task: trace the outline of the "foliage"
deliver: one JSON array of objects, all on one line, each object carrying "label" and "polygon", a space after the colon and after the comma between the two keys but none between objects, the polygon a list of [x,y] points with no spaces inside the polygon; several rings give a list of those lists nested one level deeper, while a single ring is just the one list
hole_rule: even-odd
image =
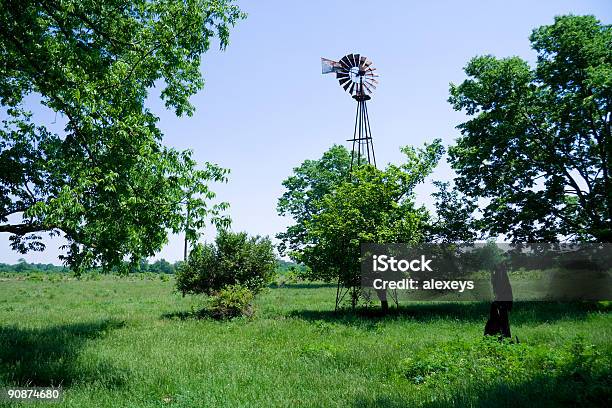
[{"label": "foliage", "polygon": [[282,259],[277,259],[277,267],[276,269],[277,273],[282,274],[294,272],[292,273],[298,273],[306,270],[306,267],[303,265],[301,265],[291,261],[287,261]]},{"label": "foliage", "polygon": [[286,232],[277,234],[277,238],[281,241],[278,247],[280,253],[282,254],[301,249],[304,243],[306,231],[306,225],[320,210],[318,203],[325,195],[330,193],[342,182],[346,179],[350,167],[351,157],[347,149],[339,145],[334,145],[318,160],[306,160],[298,167],[293,169],[293,174],[281,183],[286,190],[278,201],[277,211],[280,216],[291,216],[295,223],[287,228]]},{"label": "foliage", "polygon": [[[214,194],[208,187],[208,181],[226,181],[227,170],[206,162],[199,170],[189,151],[179,151],[162,146],[162,134],[157,125],[158,118],[144,105],[150,89],[161,84],[161,99],[178,115],[190,115],[195,111],[188,98],[204,86],[200,68],[202,54],[208,51],[212,37],[217,37],[221,48],[226,48],[230,28],[244,16],[231,0],[177,2],[160,0],[68,0],[46,1],[4,2],[0,8],[0,101],[7,118],[0,129],[0,232],[10,232],[13,249],[23,252],[44,249],[39,233],[63,234],[69,242],[64,261],[77,271],[100,264],[106,270],[120,266],[123,259],[128,258],[132,267],[159,250],[166,241],[168,232],[186,231],[190,240],[194,242],[208,215],[215,224],[227,225],[228,220],[220,215],[226,204],[208,205]],[[27,107],[27,100],[38,100],[65,125],[62,135],[54,133],[49,124],[36,121]],[[187,208],[191,217],[188,221],[183,214]]]},{"label": "foliage", "polygon": [[277,259],[277,266],[275,275],[275,279],[270,284],[275,287],[283,286],[287,284],[296,283],[305,279],[307,279],[308,273],[308,269],[305,265],[294,263],[296,262],[281,260],[283,259]]},{"label": "foliage", "polygon": [[143,272],[155,273],[166,274],[171,274],[175,273],[175,271],[180,262],[177,262],[173,264],[162,258],[152,263],[149,263],[143,260],[139,266],[139,270]]},{"label": "foliage", "polygon": [[253,315],[254,310],[252,305],[254,298],[253,292],[248,288],[239,284],[232,285],[227,285],[210,298],[209,310],[213,317],[219,319],[225,319],[243,316],[249,317]]},{"label": "foliage", "polygon": [[20,273],[37,272],[41,272],[62,273],[68,270],[64,267],[51,264],[29,263],[22,258],[17,262],[19,263],[13,265],[4,263],[0,263],[0,272],[9,273]]},{"label": "foliage", "polygon": [[[120,267],[111,269],[110,272],[121,273],[129,272],[127,273],[143,273],[166,274],[173,274],[180,262],[171,263],[164,259],[161,259],[149,264],[146,260],[142,260],[136,268],[126,263],[122,263]],[[17,264],[10,264],[0,263],[0,272],[14,273],[42,272],[46,273],[50,272],[64,273],[69,272],[69,268],[52,264],[30,263],[21,258]],[[86,271],[99,271],[99,268],[93,268]]]},{"label": "foliage", "polygon": [[540,346],[521,343],[517,344],[507,340],[501,341],[489,336],[476,341],[460,341],[438,344],[434,350],[428,348],[400,361],[399,370],[409,381],[430,389],[438,389],[442,387],[454,387],[463,383],[468,372],[482,383],[488,384],[495,383],[508,387],[528,381],[533,378],[549,376],[562,377],[569,385],[573,382],[589,384],[584,391],[574,397],[576,403],[590,405],[605,397],[605,389],[610,376],[607,368],[612,362],[609,355],[604,354],[595,345],[585,344],[584,339],[578,337],[564,347],[552,349]]},{"label": "foliage", "polygon": [[292,269],[282,273],[277,273],[274,280],[270,283],[270,287],[282,287],[286,285],[299,283],[307,280],[307,269],[299,269],[292,267]]},{"label": "foliage", "polygon": [[[402,149],[408,161],[400,166],[390,165],[384,170],[379,170],[370,165],[361,165],[354,168],[349,181],[345,175],[343,181],[337,171],[333,173],[338,179],[329,178],[328,173],[319,176],[315,173],[307,176],[300,170],[305,167],[316,168],[325,167],[329,157],[337,151],[335,147],[324,155],[320,162],[306,161],[284,184],[289,187],[281,199],[282,208],[302,208],[307,205],[310,214],[308,218],[298,217],[296,226],[290,228],[284,238],[290,235],[289,244],[294,250],[290,253],[292,258],[308,267],[307,277],[314,280],[333,281],[339,280],[344,287],[355,288],[360,285],[360,243],[402,242],[413,243],[422,241],[429,216],[425,208],[414,206],[413,190],[434,168],[443,152],[441,141],[437,140],[421,149],[406,147]],[[297,229],[300,234],[292,235]]]},{"label": "foliage", "polygon": [[474,213],[477,208],[476,201],[460,194],[456,188],[451,188],[450,183],[446,182],[435,181],[433,184],[438,188],[432,195],[436,211],[435,216],[428,229],[427,242],[453,243],[472,242],[478,237],[477,228],[477,222],[474,217]]},{"label": "foliage", "polygon": [[504,234],[517,241],[554,241],[562,237],[577,240],[609,242],[612,238],[612,175],[609,170],[612,159],[612,137],[610,133],[612,110],[612,26],[603,24],[592,16],[569,16],[555,17],[555,24],[535,29],[530,37],[532,47],[538,54],[536,68],[531,68],[527,62],[517,57],[499,59],[489,55],[473,58],[464,69],[469,78],[459,85],[451,85],[449,101],[456,110],[463,110],[472,118],[458,126],[462,136],[449,151],[451,164],[459,176],[456,181],[459,190],[472,198],[485,198],[487,203],[482,212],[480,228],[493,236]]},{"label": "foliage", "polygon": [[236,233],[220,230],[213,244],[199,244],[192,250],[187,261],[179,266],[176,276],[177,289],[184,294],[203,294],[212,295],[229,285],[241,284],[256,294],[272,279],[276,265],[276,260],[272,244],[269,239],[258,236],[250,237],[244,232]]}]

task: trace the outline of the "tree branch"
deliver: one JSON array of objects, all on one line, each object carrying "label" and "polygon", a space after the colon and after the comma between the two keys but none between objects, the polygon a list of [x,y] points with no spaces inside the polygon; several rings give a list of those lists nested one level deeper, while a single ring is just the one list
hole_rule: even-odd
[{"label": "tree branch", "polygon": [[0,225],[0,232],[6,232],[17,235],[24,235],[29,233],[36,232],[48,231],[53,228],[46,228],[39,224],[31,224],[24,223],[20,224],[10,224]]}]

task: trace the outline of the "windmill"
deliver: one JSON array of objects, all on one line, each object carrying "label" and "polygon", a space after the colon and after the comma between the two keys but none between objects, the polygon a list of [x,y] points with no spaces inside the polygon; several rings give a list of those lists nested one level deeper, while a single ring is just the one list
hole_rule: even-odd
[{"label": "windmill", "polygon": [[377,69],[372,66],[372,62],[366,57],[359,54],[347,54],[338,61],[321,58],[322,68],[322,74],[335,73],[340,85],[346,91],[357,101],[357,110],[355,119],[354,134],[352,139],[348,139],[352,144],[351,163],[349,173],[349,175],[354,163],[356,165],[365,160],[376,167],[376,163],[366,102],[371,99],[371,95],[378,83],[377,79],[378,75],[374,71]]},{"label": "windmill", "polygon": [[[353,166],[358,165],[367,160],[367,163],[376,167],[376,163],[366,102],[371,99],[371,95],[376,88],[378,74],[374,73],[375,69],[368,58],[359,54],[347,54],[338,61],[321,58],[322,68],[322,74],[335,73],[341,87],[351,95],[357,102],[357,107],[353,138],[346,141],[352,142],[351,164],[349,170],[349,178],[352,173]],[[345,296],[352,288],[352,305],[355,306],[357,295],[355,286],[342,290],[341,285],[341,279],[338,278],[336,297],[336,311]],[[384,311],[388,310],[388,303],[386,297],[386,291],[376,291]]]}]

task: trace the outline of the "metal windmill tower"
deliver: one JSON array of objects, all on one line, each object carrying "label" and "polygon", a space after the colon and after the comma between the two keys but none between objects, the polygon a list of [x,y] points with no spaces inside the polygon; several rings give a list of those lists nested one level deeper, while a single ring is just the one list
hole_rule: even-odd
[{"label": "metal windmill tower", "polygon": [[370,96],[378,83],[376,79],[379,75],[374,72],[377,69],[372,66],[372,62],[366,57],[359,54],[348,54],[337,61],[321,58],[322,68],[322,74],[335,73],[340,85],[346,91],[357,101],[357,107],[353,138],[346,140],[352,142],[352,148],[351,163],[349,173],[352,169],[354,164],[357,165],[366,160],[370,164],[376,167],[376,163],[366,102],[371,98]]},{"label": "metal windmill tower", "polygon": [[[321,58],[322,74],[335,73],[340,85],[357,101],[357,109],[356,113],[353,138],[346,141],[352,142],[351,162],[348,177],[351,177],[353,167],[366,162],[376,167],[376,162],[367,107],[367,101],[371,99],[371,95],[378,84],[376,70],[368,58],[359,54],[347,54],[338,61]],[[354,309],[357,296],[356,286],[348,287],[344,291],[341,287],[341,280],[339,276],[336,294],[336,310],[338,309],[345,295],[352,291],[351,300]],[[384,300],[380,299],[384,304],[384,311],[389,307],[384,294]]]}]

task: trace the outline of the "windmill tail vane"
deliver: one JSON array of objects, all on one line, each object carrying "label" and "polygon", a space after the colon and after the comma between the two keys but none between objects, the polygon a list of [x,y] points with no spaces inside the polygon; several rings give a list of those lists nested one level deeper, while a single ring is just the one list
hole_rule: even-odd
[{"label": "windmill tail vane", "polygon": [[323,58],[321,58],[322,70],[322,74],[332,73],[340,71],[342,67],[341,67],[340,63],[329,59]]},{"label": "windmill tail vane", "polygon": [[346,140],[352,142],[352,147],[351,164],[349,172],[350,177],[353,166],[360,164],[365,160],[376,167],[376,161],[371,134],[370,125],[366,102],[367,100],[371,99],[371,95],[378,84],[376,69],[372,66],[372,62],[366,57],[359,54],[347,54],[338,61],[321,58],[322,70],[322,74],[335,73],[341,87],[351,95],[357,102],[357,110],[353,138]]}]

